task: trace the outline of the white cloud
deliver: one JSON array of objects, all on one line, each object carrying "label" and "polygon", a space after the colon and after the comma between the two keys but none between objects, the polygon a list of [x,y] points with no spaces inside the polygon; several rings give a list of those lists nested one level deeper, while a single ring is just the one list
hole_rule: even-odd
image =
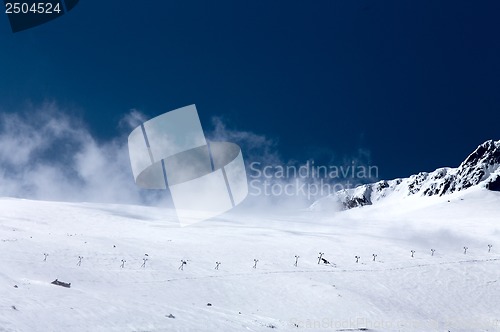
[{"label": "white cloud", "polygon": [[[207,134],[208,140],[221,141],[228,141],[238,144],[242,149],[245,162],[247,166],[247,175],[249,182],[249,195],[244,205],[253,210],[259,209],[264,210],[294,210],[307,207],[314,201],[340,189],[352,187],[359,184],[378,181],[377,177],[359,177],[355,170],[363,169],[367,170],[371,164],[370,152],[366,149],[360,148],[349,156],[338,157],[335,152],[329,148],[321,147],[314,147],[308,150],[307,160],[285,160],[279,153],[277,139],[252,132],[230,129],[220,117],[214,117],[212,121],[213,131]],[[312,176],[281,176],[278,170],[288,168],[297,170],[305,166],[312,167],[335,167],[350,175],[345,177],[333,178],[320,178]],[[267,168],[267,174],[275,174],[271,177],[263,176],[264,172],[254,171],[257,169],[261,171]]]},{"label": "white cloud", "polygon": [[[131,130],[148,118],[135,108],[131,110],[116,124],[124,133],[106,141],[96,140],[82,121],[59,108],[56,103],[47,103],[24,112],[10,113],[0,113],[0,196],[7,196],[47,200],[104,202],[109,203],[161,204],[169,207],[168,192],[142,190],[135,185],[130,165],[127,143],[127,137]],[[256,161],[262,166],[291,165],[298,167],[306,163],[293,160],[285,161],[278,152],[278,140],[260,134],[228,128],[221,118],[213,118],[213,130],[207,134],[208,140],[234,142],[242,148],[244,159],[247,165]],[[258,198],[249,197],[247,205],[257,204],[274,209],[279,205],[285,209],[309,206],[311,199],[298,195],[287,195],[278,197],[268,196]],[[331,165],[339,165],[366,164],[369,157],[368,151],[360,150],[351,158],[344,159],[336,163],[333,157],[327,162]],[[283,187],[291,185],[296,187],[317,182],[315,179],[278,178],[269,180]],[[310,161],[317,156],[333,156],[332,151],[311,151]],[[247,168],[247,175],[251,176],[251,171]]]},{"label": "white cloud", "polygon": [[213,117],[212,122],[213,130],[207,134],[207,139],[215,141],[227,141],[237,144],[241,147],[244,154],[245,161],[248,163],[255,160],[269,164],[274,164],[281,163],[281,157],[278,152],[278,140],[254,133],[253,132],[229,129],[220,117]]},{"label": "white cloud", "polygon": [[[73,201],[84,201],[126,203],[143,203],[150,200],[152,196],[140,191],[135,185],[131,171],[128,156],[126,135],[103,142],[98,142],[90,133],[83,123],[60,110],[55,103],[46,103],[40,107],[26,112],[0,114],[0,195],[37,199]],[[140,112],[133,110],[119,123],[130,125],[136,120],[144,117]]]},{"label": "white cloud", "polygon": [[131,130],[135,128],[143,123],[149,119],[143,114],[143,113],[136,109],[132,109],[128,112],[130,113],[125,114],[119,122],[119,126],[127,130]]}]

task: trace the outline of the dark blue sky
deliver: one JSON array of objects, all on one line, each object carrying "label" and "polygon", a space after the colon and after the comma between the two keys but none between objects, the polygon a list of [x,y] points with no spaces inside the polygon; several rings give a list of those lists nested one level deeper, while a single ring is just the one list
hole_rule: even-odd
[{"label": "dark blue sky", "polygon": [[152,117],[187,104],[197,104],[203,126],[210,127],[211,116],[222,116],[231,128],[259,133],[279,140],[278,148],[284,158],[306,159],[315,157],[313,150],[328,150],[340,156],[355,155],[358,148],[370,150],[373,164],[379,166],[381,178],[403,177],[421,171],[430,171],[441,166],[456,166],[479,144],[488,139],[500,139],[500,1],[338,1],[326,0],[304,1],[110,1],[82,0],[74,10],[58,19],[33,29],[12,34],[6,15],[0,15],[0,111],[16,111],[28,102],[56,101],[63,107],[80,113],[95,136],[105,139],[117,135],[117,121],[133,107]]}]

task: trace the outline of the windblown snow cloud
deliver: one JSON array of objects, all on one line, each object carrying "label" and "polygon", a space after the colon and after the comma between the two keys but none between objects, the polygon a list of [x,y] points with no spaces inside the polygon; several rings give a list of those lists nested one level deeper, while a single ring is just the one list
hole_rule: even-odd
[{"label": "windblown snow cloud", "polygon": [[[124,203],[172,206],[168,190],[142,190],[135,185],[130,164],[127,143],[127,137],[131,130],[150,118],[134,108],[125,114],[111,131],[117,131],[116,137],[103,141],[93,136],[84,122],[67,111],[62,109],[55,103],[46,103],[26,111],[13,113],[0,113],[0,196],[5,196],[44,200],[81,201],[112,203]],[[335,157],[332,151],[312,151],[307,161],[285,160],[279,153],[277,139],[252,132],[233,129],[229,128],[221,118],[214,117],[206,135],[209,141],[229,141],[235,143],[241,147],[246,165],[249,183],[258,178],[260,183],[254,181],[247,202],[246,207],[269,207],[275,209],[279,203],[283,208],[307,206],[315,199],[314,192],[301,189],[305,185],[310,185],[318,182],[316,178],[278,177],[268,178],[258,177],[252,169],[268,167],[275,170],[284,167],[299,169],[318,156],[326,160],[326,166],[344,167],[349,172],[348,166],[369,164],[369,153],[362,149],[350,157]],[[276,188],[293,188],[298,189],[290,195],[272,193],[268,195],[255,189],[274,184]],[[342,183],[345,179],[338,177],[336,184]]]},{"label": "windblown snow cloud", "polygon": [[[132,180],[126,147],[126,140],[120,137],[104,142],[98,142],[90,133],[82,121],[65,113],[55,103],[47,103],[36,109],[25,112],[0,114],[0,195],[47,200],[86,201],[120,203],[141,203],[148,199],[135,186]],[[128,126],[141,117],[139,112],[133,110],[120,121],[123,126]]]},{"label": "windblown snow cloud", "polygon": [[361,184],[374,182],[378,180],[378,167],[371,165],[371,156],[369,150],[360,148],[349,156],[338,156],[333,150],[323,147],[314,147],[309,150],[305,160],[285,160],[279,153],[277,139],[268,137],[251,132],[231,129],[219,118],[213,118],[213,132],[209,134],[209,139],[217,141],[231,141],[242,147],[246,165],[249,184],[249,196],[245,205],[255,209],[255,204],[260,209],[296,209],[300,207],[308,207],[314,201],[342,189],[351,188]]}]

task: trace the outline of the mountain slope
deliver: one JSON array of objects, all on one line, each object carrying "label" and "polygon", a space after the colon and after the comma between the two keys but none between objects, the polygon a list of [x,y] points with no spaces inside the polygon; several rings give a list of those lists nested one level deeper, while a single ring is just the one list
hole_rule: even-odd
[{"label": "mountain slope", "polygon": [[311,210],[318,210],[340,205],[343,210],[372,204],[390,196],[404,197],[413,195],[426,196],[441,196],[464,190],[474,186],[481,186],[494,191],[500,191],[500,141],[489,140],[482,144],[463,161],[458,168],[441,168],[429,173],[425,172],[413,175],[408,178],[385,181],[385,180],[370,184],[363,185],[355,188],[342,190],[319,200],[311,205]]},{"label": "mountain slope", "polygon": [[[285,215],[233,213],[189,227],[180,228],[172,211],[165,209],[124,205],[86,204],[33,201],[6,198],[0,199],[0,331],[341,331],[367,328],[374,331],[496,331],[500,329],[499,287],[500,261],[498,236],[499,232],[500,194],[478,187],[465,191],[422,199],[414,194],[397,206],[382,203],[336,214],[307,212]],[[49,284],[55,279],[72,283],[70,289]],[[317,264],[319,251],[331,264]],[[180,271],[181,258],[188,262]],[[215,261],[222,262],[219,270],[215,269]],[[299,256],[298,266],[294,266],[295,255]],[[253,269],[254,259],[259,259],[257,268]],[[83,257],[81,266],[77,265],[79,256]],[[463,246],[470,248],[465,256]],[[357,264],[354,256],[362,257]],[[44,262],[44,253],[50,254]]]}]

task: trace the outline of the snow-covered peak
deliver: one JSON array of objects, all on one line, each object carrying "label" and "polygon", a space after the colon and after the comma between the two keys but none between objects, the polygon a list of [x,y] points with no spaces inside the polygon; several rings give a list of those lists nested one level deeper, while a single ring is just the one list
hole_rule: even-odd
[{"label": "snow-covered peak", "polygon": [[414,195],[427,196],[441,196],[460,191],[479,185],[491,190],[500,191],[500,141],[489,140],[480,145],[456,168],[440,168],[432,172],[421,172],[406,178],[387,181],[383,180],[375,183],[363,185],[355,188],[342,190],[319,200],[310,205],[312,210],[326,209],[330,206],[340,206],[344,209],[349,209],[366,205],[371,205],[389,196],[398,196],[402,197]]}]

